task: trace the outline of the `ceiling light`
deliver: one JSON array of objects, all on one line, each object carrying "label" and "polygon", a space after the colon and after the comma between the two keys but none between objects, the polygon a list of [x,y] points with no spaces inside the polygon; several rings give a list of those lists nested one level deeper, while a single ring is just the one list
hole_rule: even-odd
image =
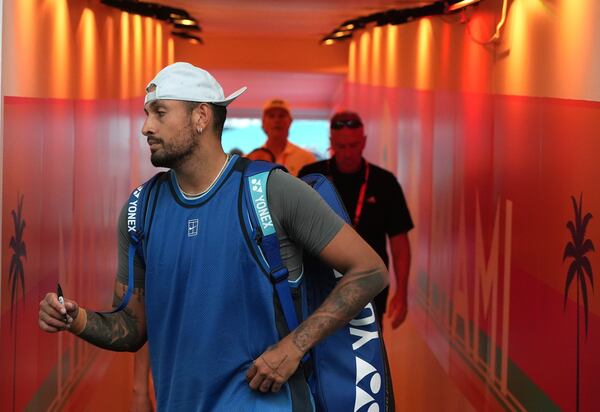
[{"label": "ceiling light", "polygon": [[185,18],[189,16],[186,12],[185,14],[180,13],[173,12],[169,13],[169,19],[174,20],[184,19]]},{"label": "ceiling light", "polygon": [[481,0],[448,0],[448,5],[446,9],[447,12],[450,12],[455,11],[468,6],[479,2]]},{"label": "ceiling light", "polygon": [[367,24],[374,23],[378,26],[392,25],[396,25],[410,22],[418,18],[431,16],[440,15],[447,11],[447,7],[455,7],[454,4],[459,5],[463,7],[468,4],[481,1],[482,0],[431,0],[430,3],[420,7],[393,9],[381,11],[368,15],[345,21],[333,32],[335,37],[346,37],[336,34],[343,31],[348,32],[364,28]]},{"label": "ceiling light", "polygon": [[185,18],[181,19],[177,19],[173,20],[173,23],[184,26],[192,26],[197,24],[197,22],[195,19],[191,18]]},{"label": "ceiling light", "polygon": [[148,2],[136,0],[101,0],[102,4],[113,7],[128,13],[141,15],[172,23],[175,28],[181,30],[171,32],[172,35],[189,40],[194,43],[199,44],[204,44],[201,38],[186,31],[202,31],[197,20],[189,14],[186,10],[163,5],[158,3]]},{"label": "ceiling light", "polygon": [[360,19],[353,19],[355,20],[350,20],[346,21],[340,25],[339,30],[354,30],[361,29],[365,27],[365,22]]},{"label": "ceiling light", "polygon": [[352,34],[352,32],[348,30],[339,30],[332,33],[332,37],[337,38],[338,38],[350,35]]},{"label": "ceiling light", "polygon": [[202,31],[201,27],[197,24],[191,25],[186,25],[175,23],[174,26],[176,29],[187,30],[196,31],[201,32]]},{"label": "ceiling light", "polygon": [[343,33],[339,31],[334,33],[333,33],[324,37],[321,41],[321,44],[326,45],[331,45],[335,43],[336,42],[342,41],[352,37],[352,32],[347,32]]}]

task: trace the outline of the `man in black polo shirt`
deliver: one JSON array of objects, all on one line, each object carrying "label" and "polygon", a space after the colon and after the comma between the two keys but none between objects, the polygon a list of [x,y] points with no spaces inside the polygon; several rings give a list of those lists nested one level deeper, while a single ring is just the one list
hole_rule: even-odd
[{"label": "man in black polo shirt", "polygon": [[[389,239],[397,285],[396,292],[390,301],[390,315],[392,327],[396,328],[406,319],[408,278],[411,256],[407,232],[414,227],[401,187],[393,174],[366,161],[362,156],[366,141],[363,124],[357,113],[351,112],[339,112],[332,117],[330,125],[330,141],[334,156],[330,159],[310,164],[300,170],[299,177],[310,173],[322,173],[332,180],[340,195],[355,229],[380,256],[388,267],[389,261],[386,249],[386,234]],[[380,323],[385,311],[389,288],[385,288],[374,300]]]}]

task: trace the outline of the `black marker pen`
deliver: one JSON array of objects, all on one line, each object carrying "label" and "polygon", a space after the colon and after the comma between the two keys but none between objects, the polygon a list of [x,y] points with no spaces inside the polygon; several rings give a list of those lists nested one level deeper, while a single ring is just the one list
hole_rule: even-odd
[{"label": "black marker pen", "polygon": [[[57,281],[57,294],[59,302],[64,306],[64,298],[62,290],[60,285]],[[65,318],[64,317],[65,323],[68,323],[68,319],[66,313]]]}]

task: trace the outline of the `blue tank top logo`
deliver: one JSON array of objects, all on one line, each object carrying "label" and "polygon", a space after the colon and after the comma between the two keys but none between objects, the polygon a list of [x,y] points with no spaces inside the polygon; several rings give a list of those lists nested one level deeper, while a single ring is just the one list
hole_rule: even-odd
[{"label": "blue tank top logo", "polygon": [[198,232],[199,220],[197,219],[191,219],[189,220],[188,221],[188,237],[198,236]]}]

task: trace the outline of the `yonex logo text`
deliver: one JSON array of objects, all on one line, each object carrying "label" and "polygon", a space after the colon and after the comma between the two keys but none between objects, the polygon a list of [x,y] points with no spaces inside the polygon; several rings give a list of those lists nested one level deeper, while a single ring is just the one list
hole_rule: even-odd
[{"label": "yonex logo text", "polygon": [[128,232],[136,232],[136,216],[138,204],[139,196],[143,188],[143,185],[140,185],[133,193],[134,198],[135,196],[135,200],[131,200],[128,205],[127,214],[127,222]]},{"label": "yonex logo text", "polygon": [[253,196],[253,200],[254,204],[263,232],[264,233],[267,228],[273,228],[273,224],[267,204],[264,193],[263,185],[261,179],[251,179],[251,191],[262,194]]},{"label": "yonex logo text", "polygon": [[[369,405],[368,412],[379,412],[380,407],[374,397],[380,392],[382,385],[382,376],[373,365],[359,357],[358,353],[363,346],[367,344],[378,344],[379,334],[378,330],[372,331],[367,330],[366,328],[376,323],[376,319],[373,306],[370,302],[353,320],[349,322],[349,331],[351,335],[359,337],[352,346],[355,353],[356,369],[357,373],[356,378],[356,391],[354,412],[358,412],[364,405]],[[367,376],[371,376],[368,385],[363,384],[359,385]]]}]

